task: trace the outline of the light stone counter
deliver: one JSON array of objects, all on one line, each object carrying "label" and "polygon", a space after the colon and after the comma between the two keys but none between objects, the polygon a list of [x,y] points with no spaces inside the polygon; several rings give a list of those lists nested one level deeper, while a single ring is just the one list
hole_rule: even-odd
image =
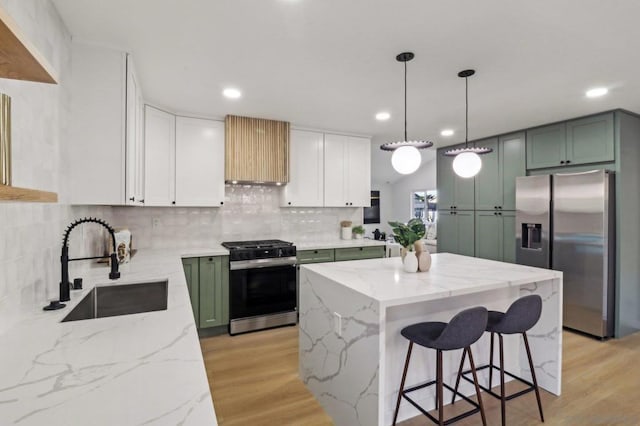
[{"label": "light stone counter", "polygon": [[340,240],[340,239],[324,241],[313,241],[293,242],[296,246],[297,250],[316,250],[321,249],[344,248],[357,247],[380,246],[386,245],[385,241],[366,239],[362,239]]},{"label": "light stone counter", "polygon": [[[208,248],[169,250],[140,250],[129,264],[121,266],[121,279],[114,281],[108,280],[108,268],[104,266],[83,272],[84,290],[72,292],[66,309],[45,313],[39,300],[31,305],[9,308],[12,315],[18,315],[19,321],[1,335],[2,345],[0,352],[0,424],[73,426],[78,425],[213,425],[217,423],[180,257],[227,255],[225,248],[214,245]],[[168,278],[168,310],[162,311],[62,323],[62,319],[94,286],[152,281]]]},{"label": "light stone counter", "polygon": [[[391,423],[408,343],[399,333],[404,326],[423,321],[448,321],[460,310],[474,306],[484,306],[491,310],[505,310],[517,298],[530,294],[540,294],[543,299],[542,319],[528,333],[538,381],[543,388],[557,395],[561,389],[561,369],[562,273],[554,271],[443,253],[433,255],[431,271],[423,273],[407,273],[403,271],[400,258],[391,258],[304,265],[300,268],[300,312],[299,339],[300,377],[337,425],[387,425]],[[435,351],[417,347],[413,352],[406,387],[433,379],[435,374]],[[531,378],[521,337],[505,335],[505,363],[507,370],[527,379]],[[444,352],[445,381],[453,384],[462,351]],[[487,364],[489,356],[489,335],[485,334],[472,348],[477,365]],[[434,396],[432,387],[415,395],[418,401],[428,410],[433,408]],[[418,411],[403,400],[398,421],[418,415]],[[463,381],[461,392],[470,395],[474,393],[473,386]],[[484,369],[479,378],[487,385],[488,379]]]}]

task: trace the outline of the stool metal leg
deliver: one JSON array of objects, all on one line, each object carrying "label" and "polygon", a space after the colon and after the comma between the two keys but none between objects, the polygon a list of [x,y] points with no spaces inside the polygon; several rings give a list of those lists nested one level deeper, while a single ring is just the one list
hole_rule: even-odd
[{"label": "stool metal leg", "polygon": [[438,417],[440,426],[444,426],[443,389],[443,376],[442,355],[442,351],[437,349],[437,387],[438,409]]},{"label": "stool metal leg", "polygon": [[496,333],[491,332],[490,345],[490,350],[489,371],[489,384],[488,388],[492,390],[492,384],[493,366],[494,346],[494,334]]},{"label": "stool metal leg", "polygon": [[404,369],[398,394],[397,403],[393,421],[392,425],[396,425],[396,423],[403,391],[411,355],[413,345],[413,341],[410,341],[406,357]]},{"label": "stool metal leg", "polygon": [[463,351],[459,369],[456,381],[454,388],[454,395],[453,393],[451,404],[454,404],[457,391],[458,391],[460,380],[462,375],[465,358],[466,356],[467,348],[464,348]]},{"label": "stool metal leg", "polygon": [[499,343],[499,349],[500,371],[500,386],[501,406],[501,410],[502,426],[506,426],[506,408],[505,385],[504,362],[504,351],[503,338],[502,334],[498,333]]},{"label": "stool metal leg", "polygon": [[[476,370],[474,360],[473,360],[471,348],[470,347],[465,349],[469,354],[469,359],[474,380],[474,384],[478,401],[478,405],[480,406],[480,410],[483,426],[486,426],[486,420],[485,413],[480,392],[479,384]],[[455,398],[455,393],[454,396]]]},{"label": "stool metal leg", "polygon": [[528,358],[530,368],[531,372],[536,396],[540,415],[541,421],[544,422],[544,418],[539,390],[537,382],[533,363],[527,336],[525,331],[523,337]]}]

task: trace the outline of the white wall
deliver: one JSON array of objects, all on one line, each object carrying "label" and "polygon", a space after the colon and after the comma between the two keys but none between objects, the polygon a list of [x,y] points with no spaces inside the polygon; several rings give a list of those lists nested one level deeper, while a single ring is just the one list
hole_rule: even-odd
[{"label": "white wall", "polygon": [[[26,35],[58,72],[59,84],[55,85],[0,79],[0,91],[12,97],[12,119],[13,185],[17,186],[58,192],[62,202],[58,204],[0,202],[0,332],[11,324],[15,317],[11,314],[23,305],[38,307],[58,295],[60,246],[63,230],[72,218],[87,214],[99,215],[103,209],[74,208],[64,204],[66,194],[61,184],[62,170],[70,166],[61,161],[61,151],[68,134],[70,95],[68,84],[70,77],[70,35],[50,0],[0,0],[0,6],[11,16]],[[71,251],[72,256],[86,253],[82,229],[74,235]]]},{"label": "white wall", "polygon": [[391,220],[406,222],[411,218],[411,196],[413,191],[424,190],[432,190],[436,189],[436,161],[432,160],[422,165],[419,170],[412,174],[401,178],[396,181],[391,185],[392,199],[392,203]]}]

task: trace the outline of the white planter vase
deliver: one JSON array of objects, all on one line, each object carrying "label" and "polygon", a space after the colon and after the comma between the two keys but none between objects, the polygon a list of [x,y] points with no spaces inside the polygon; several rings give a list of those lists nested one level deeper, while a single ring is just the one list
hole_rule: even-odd
[{"label": "white planter vase", "polygon": [[363,234],[354,234],[356,240],[357,239],[363,239]]},{"label": "white planter vase", "polygon": [[403,261],[403,268],[405,272],[414,273],[418,271],[418,259],[415,254],[414,252],[408,252]]},{"label": "white planter vase", "polygon": [[341,239],[345,240],[349,240],[352,239],[352,227],[341,227]]}]

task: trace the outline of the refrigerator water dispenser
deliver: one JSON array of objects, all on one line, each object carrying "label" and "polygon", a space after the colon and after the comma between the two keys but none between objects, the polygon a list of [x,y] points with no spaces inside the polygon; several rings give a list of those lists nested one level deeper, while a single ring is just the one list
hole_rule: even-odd
[{"label": "refrigerator water dispenser", "polygon": [[521,247],[527,249],[542,250],[542,225],[538,223],[521,223],[522,229],[522,243]]}]

